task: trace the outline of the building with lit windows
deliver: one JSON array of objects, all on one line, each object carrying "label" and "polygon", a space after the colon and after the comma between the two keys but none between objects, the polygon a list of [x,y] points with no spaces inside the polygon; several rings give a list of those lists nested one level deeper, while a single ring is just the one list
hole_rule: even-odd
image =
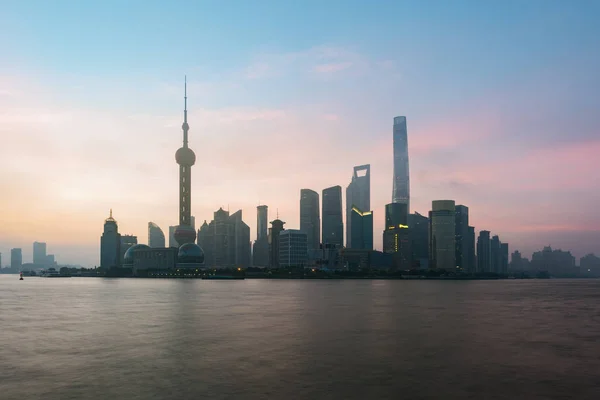
[{"label": "building with lit windows", "polygon": [[370,164],[365,164],[367,165],[355,166],[353,170],[353,174],[351,182],[348,186],[346,192],[346,248],[361,248],[352,244],[353,235],[352,237],[353,208],[356,207],[360,210],[370,210]]},{"label": "building with lit windows", "polygon": [[353,206],[351,212],[350,218],[352,229],[350,232],[350,236],[347,242],[352,244],[346,247],[348,248],[373,250],[373,211],[363,211],[356,206]]}]

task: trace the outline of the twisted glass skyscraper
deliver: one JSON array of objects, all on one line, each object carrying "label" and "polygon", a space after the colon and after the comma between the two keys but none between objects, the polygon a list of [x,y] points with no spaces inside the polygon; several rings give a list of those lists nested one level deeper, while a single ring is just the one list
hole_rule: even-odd
[{"label": "twisted glass skyscraper", "polygon": [[393,136],[394,167],[393,184],[393,188],[392,203],[401,203],[407,205],[407,212],[410,213],[410,195],[409,172],[408,146],[407,143],[407,130],[406,117],[402,116],[394,117]]}]

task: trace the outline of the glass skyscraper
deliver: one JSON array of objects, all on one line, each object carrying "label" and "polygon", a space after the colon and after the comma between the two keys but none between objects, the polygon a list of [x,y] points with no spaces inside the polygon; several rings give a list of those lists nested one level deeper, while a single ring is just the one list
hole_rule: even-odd
[{"label": "glass skyscraper", "polygon": [[410,195],[409,172],[409,166],[406,117],[402,116],[394,117],[393,134],[394,168],[393,181],[393,188],[392,203],[402,203],[407,205],[407,212],[410,212]]},{"label": "glass skyscraper", "polygon": [[322,195],[322,240],[323,244],[336,245],[340,247],[343,246],[343,233],[344,229],[342,209],[342,191],[341,186],[337,185],[323,190]]},{"label": "glass skyscraper", "polygon": [[354,169],[352,179],[346,191],[346,247],[351,248],[356,248],[352,242],[352,211],[355,206],[359,209],[367,211],[371,210],[370,203],[370,164],[365,164],[367,165],[355,166]]}]

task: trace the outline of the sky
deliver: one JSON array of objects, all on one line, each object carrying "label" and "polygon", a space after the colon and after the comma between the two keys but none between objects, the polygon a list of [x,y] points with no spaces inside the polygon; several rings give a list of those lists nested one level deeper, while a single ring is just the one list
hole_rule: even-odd
[{"label": "sky", "polygon": [[539,0],[483,2],[477,1],[196,1],[0,1],[0,251],[7,266],[11,247],[23,247],[24,262],[32,262],[32,241],[45,241],[59,263],[98,265],[102,227],[111,207],[122,234],[136,234],[140,243],[147,243],[147,222],[154,221],[166,232],[178,221],[178,169],[173,156],[182,143],[183,81],[187,74],[190,145],[198,157],[192,172],[192,212],[198,223],[211,220],[216,209],[241,210],[255,240],[257,204],[268,204],[270,221],[278,214],[288,228],[298,228],[300,188],[318,190],[335,185],[348,186],[355,165],[371,164],[371,202],[374,214],[375,247],[381,249],[385,206],[392,197],[392,117],[407,116],[411,188],[411,212],[428,213],[432,200],[451,199],[470,208],[470,224],[478,230],[489,230],[527,256],[546,245],[571,251],[577,257],[600,250],[600,161],[600,24],[600,2]]}]

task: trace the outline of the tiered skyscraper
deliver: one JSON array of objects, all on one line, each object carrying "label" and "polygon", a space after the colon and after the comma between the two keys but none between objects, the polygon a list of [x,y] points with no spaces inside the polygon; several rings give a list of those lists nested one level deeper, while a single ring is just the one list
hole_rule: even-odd
[{"label": "tiered skyscraper", "polygon": [[402,116],[398,116],[394,118],[393,133],[394,170],[393,179],[393,188],[392,203],[402,203],[407,205],[407,212],[410,213],[410,195],[409,172],[409,164],[407,138],[407,128],[406,117]]},{"label": "tiered skyscraper", "polygon": [[101,239],[101,249],[100,266],[106,268],[115,267],[120,265],[120,244],[121,238],[118,232],[118,226],[116,221],[113,217],[111,208],[109,217],[105,220],[104,229]]}]

